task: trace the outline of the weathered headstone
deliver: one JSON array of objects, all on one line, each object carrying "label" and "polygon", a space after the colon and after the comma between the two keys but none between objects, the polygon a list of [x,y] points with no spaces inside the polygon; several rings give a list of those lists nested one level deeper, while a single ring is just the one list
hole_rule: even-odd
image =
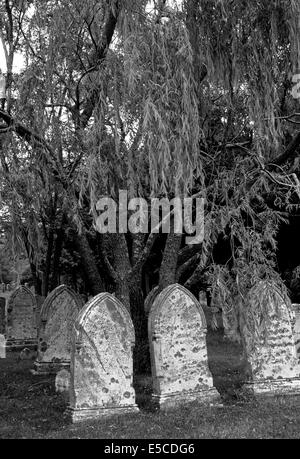
[{"label": "weathered headstone", "polygon": [[37,344],[36,310],[36,303],[35,298],[31,291],[26,286],[20,286],[12,293],[8,300],[7,307],[7,328],[6,332],[7,344],[7,350],[22,349],[25,347],[35,348]]},{"label": "weathered headstone", "polygon": [[40,317],[40,325],[38,341],[38,357],[33,367],[37,373],[50,374],[54,374],[64,368],[69,369],[71,356],[71,342],[72,330],[77,316],[82,306],[81,298],[71,289],[65,285],[61,285],[52,291],[45,300],[42,307]]},{"label": "weathered headstone", "polygon": [[133,325],[129,313],[120,301],[108,293],[101,293],[89,301],[81,311],[75,322],[71,362],[70,404],[68,410],[73,422],[139,411],[135,402],[135,392],[133,386],[133,362],[132,355],[135,338]]},{"label": "weathered headstone", "polygon": [[279,288],[275,283],[262,281],[257,284],[249,291],[247,308],[245,308],[245,323],[243,330],[249,366],[249,380],[245,385],[255,394],[271,394],[300,393],[300,367],[298,363],[292,325],[292,306],[289,299]]},{"label": "weathered headstone", "polygon": [[298,359],[300,359],[300,304],[294,304],[292,305],[294,310],[295,316],[294,333],[294,337],[297,355]]},{"label": "weathered headstone", "polygon": [[153,384],[153,402],[162,409],[167,409],[185,403],[196,400],[201,402],[208,403],[220,397],[213,385],[213,380],[208,365],[207,355],[206,334],[207,330],[205,316],[196,298],[187,289],[176,283],[163,290],[156,298],[151,308],[148,321],[150,350]]},{"label": "weathered headstone", "polygon": [[0,334],[2,334],[4,335],[6,331],[6,300],[4,297],[0,297]]},{"label": "weathered headstone", "polygon": [[4,335],[2,334],[0,334],[0,359],[5,359],[6,357],[6,340]]}]

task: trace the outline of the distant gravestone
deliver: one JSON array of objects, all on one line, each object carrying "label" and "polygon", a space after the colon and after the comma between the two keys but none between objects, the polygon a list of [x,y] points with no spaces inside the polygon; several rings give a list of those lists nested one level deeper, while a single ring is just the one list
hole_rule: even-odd
[{"label": "distant gravestone", "polygon": [[0,334],[2,334],[4,335],[6,331],[6,300],[4,297],[0,297]]},{"label": "distant gravestone", "polygon": [[73,422],[139,411],[135,402],[135,392],[133,388],[133,362],[132,355],[135,338],[133,325],[129,313],[122,303],[110,294],[106,293],[101,293],[89,301],[81,311],[75,323],[71,362],[70,403],[68,412],[71,416]]},{"label": "distant gravestone", "polygon": [[177,283],[163,290],[156,298],[151,308],[148,321],[150,350],[153,384],[153,402],[162,409],[166,409],[195,400],[206,403],[219,398],[219,394],[213,386],[212,376],[208,367],[206,337],[207,328],[204,314],[196,298],[186,289]]},{"label": "distant gravestone", "polygon": [[294,304],[292,305],[294,310],[295,316],[294,333],[294,337],[297,355],[298,359],[300,359],[300,304]]},{"label": "distant gravestone", "polygon": [[6,357],[6,340],[4,335],[0,334],[0,359],[5,359]]},{"label": "distant gravestone", "polygon": [[31,291],[26,286],[20,286],[12,293],[8,300],[7,307],[7,331],[6,329],[7,346],[7,350],[22,349],[25,347],[35,348],[37,344],[36,310],[36,303],[35,298]]},{"label": "distant gravestone", "polygon": [[282,293],[277,285],[273,283],[265,281],[261,281],[250,290],[248,296],[248,304],[245,310],[245,324],[242,331],[245,339],[246,350],[250,369],[249,376],[249,380],[246,386],[252,390],[255,394],[273,394],[300,393],[300,367],[297,359],[292,320],[293,311],[292,306],[288,298]]},{"label": "distant gravestone", "polygon": [[65,399],[69,401],[70,378],[70,373],[68,370],[64,369],[58,372],[55,378],[55,389],[57,393],[59,393],[63,394]]},{"label": "distant gravestone", "polygon": [[82,306],[81,298],[71,289],[65,285],[61,285],[52,291],[45,300],[42,307],[40,315],[40,327],[38,341],[38,357],[33,367],[37,373],[50,374],[54,374],[65,368],[69,369],[71,354],[71,342],[72,330],[77,316]]}]

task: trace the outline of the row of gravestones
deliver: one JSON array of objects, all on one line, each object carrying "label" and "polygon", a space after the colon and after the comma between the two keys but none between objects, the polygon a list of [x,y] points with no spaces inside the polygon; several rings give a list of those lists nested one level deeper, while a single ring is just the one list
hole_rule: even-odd
[{"label": "row of gravestones", "polygon": [[[76,294],[66,286],[60,286],[49,295],[43,304],[40,315],[39,333],[35,324],[37,304],[31,291],[24,287],[17,288],[8,301],[6,323],[4,329],[6,350],[38,345],[38,353],[34,368],[36,373],[57,373],[70,368],[69,413],[74,421],[133,411],[137,411],[133,381],[133,370],[132,351],[134,344],[134,328],[128,311],[115,297],[107,293],[100,294],[89,301],[84,307]],[[160,408],[165,409],[193,400],[210,402],[218,398],[218,393],[214,387],[207,360],[206,333],[206,320],[200,305],[191,293],[183,287],[177,284],[168,287],[160,293],[156,291],[146,303],[146,309],[150,309],[148,321],[150,349],[153,383],[153,400]],[[244,333],[252,377],[248,384],[256,393],[283,393],[300,392],[300,369],[296,352],[300,343],[300,306],[296,306],[296,324],[293,331],[293,323],[285,300],[274,286],[266,284],[258,299],[254,289],[249,294],[251,316],[247,317]],[[259,323],[259,317],[253,317],[253,312],[258,310],[256,300],[269,305],[267,332],[254,348],[248,332],[255,321]],[[0,325],[5,314],[0,306]]]}]

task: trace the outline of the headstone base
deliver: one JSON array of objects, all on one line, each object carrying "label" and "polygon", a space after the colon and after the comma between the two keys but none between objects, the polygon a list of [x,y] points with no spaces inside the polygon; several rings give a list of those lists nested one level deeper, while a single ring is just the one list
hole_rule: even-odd
[{"label": "headstone base", "polygon": [[25,340],[16,340],[8,339],[6,343],[6,350],[7,352],[14,351],[20,351],[24,349],[25,348],[27,348],[31,350],[37,350],[37,340],[29,340],[31,339]]},{"label": "headstone base", "polygon": [[200,391],[174,393],[157,395],[158,394],[152,394],[151,400],[154,407],[158,408],[163,411],[166,411],[191,402],[197,402],[205,404],[213,403],[220,399],[220,395],[217,390],[213,386],[213,388],[204,389]]},{"label": "headstone base", "polygon": [[300,378],[287,378],[285,379],[277,379],[271,380],[271,379],[249,382],[245,383],[243,387],[248,390],[255,395],[300,395]]},{"label": "headstone base", "polygon": [[35,361],[34,364],[34,373],[40,375],[46,375],[57,374],[59,371],[64,370],[70,370],[70,362],[41,362]]},{"label": "headstone base", "polygon": [[134,413],[138,413],[139,409],[137,405],[130,405],[128,406],[111,407],[103,408],[99,407],[87,409],[79,409],[68,407],[66,411],[66,417],[70,419],[73,423],[86,421],[106,418]]}]

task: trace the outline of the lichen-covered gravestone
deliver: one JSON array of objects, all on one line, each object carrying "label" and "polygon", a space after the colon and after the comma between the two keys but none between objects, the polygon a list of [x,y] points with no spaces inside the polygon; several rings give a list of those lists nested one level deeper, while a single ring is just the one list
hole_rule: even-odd
[{"label": "lichen-covered gravestone", "polygon": [[300,367],[298,363],[293,332],[293,310],[289,299],[276,284],[266,281],[261,281],[249,291],[247,305],[245,309],[245,322],[243,330],[249,367],[249,380],[245,385],[255,394],[283,394],[300,393]]},{"label": "lichen-covered gravestone", "polygon": [[75,323],[71,363],[70,404],[68,410],[73,422],[139,411],[135,402],[135,392],[133,386],[133,362],[132,355],[135,338],[133,325],[129,313],[121,302],[108,293],[101,293],[92,299],[84,306]]},{"label": "lichen-covered gravestone", "polygon": [[294,310],[295,316],[294,333],[294,337],[297,355],[298,359],[300,359],[300,304],[294,304],[292,305]]},{"label": "lichen-covered gravestone", "polygon": [[213,385],[213,380],[208,366],[206,336],[207,328],[204,314],[196,298],[186,289],[177,283],[165,288],[155,299],[150,311],[148,322],[151,361],[153,384],[153,393],[152,397],[154,404],[164,410],[185,403],[196,400],[201,402],[208,403],[220,397]]},{"label": "lichen-covered gravestone", "polygon": [[7,350],[19,350],[25,347],[30,348],[36,348],[37,342],[36,311],[36,300],[30,289],[22,285],[15,290],[8,299],[7,308],[7,322],[6,337],[7,341],[6,346]]},{"label": "lichen-covered gravestone", "polygon": [[69,369],[71,356],[71,343],[73,326],[80,310],[83,305],[80,297],[75,292],[65,285],[61,285],[52,291],[43,303],[40,316],[40,325],[38,341],[38,356],[34,366],[35,372],[41,374],[55,374],[64,368]]}]

